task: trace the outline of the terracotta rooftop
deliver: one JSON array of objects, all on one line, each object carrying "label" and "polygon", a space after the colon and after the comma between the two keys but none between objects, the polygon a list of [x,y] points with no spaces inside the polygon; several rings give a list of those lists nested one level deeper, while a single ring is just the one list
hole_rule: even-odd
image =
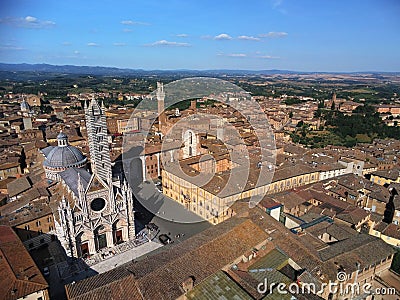
[{"label": "terracotta rooftop", "polygon": [[19,299],[39,291],[47,289],[48,285],[46,281],[26,249],[18,237],[10,227],[6,226],[0,226],[0,294],[2,298],[6,300]]},{"label": "terracotta rooftop", "polygon": [[7,184],[7,188],[9,196],[12,197],[22,193],[22,192],[26,191],[31,188],[32,185],[28,177],[26,176],[19,178]]},{"label": "terracotta rooftop", "polygon": [[[204,231],[180,244],[172,246],[160,253],[149,256],[143,260],[125,265],[113,270],[84,280],[76,283],[67,285],[66,289],[69,299],[100,299],[102,292],[113,285],[115,289],[121,292],[118,299],[174,299],[182,295],[181,285],[188,277],[193,276],[195,280],[195,285],[199,283],[225,266],[266,239],[268,235],[252,222],[248,220],[236,218],[233,218]],[[128,292],[124,288],[123,280],[131,282]],[[121,282],[121,285],[115,286],[117,282]],[[125,295],[129,292],[129,297]]]},{"label": "terracotta rooftop", "polygon": [[359,207],[356,207],[352,206],[354,207],[349,207],[345,210],[336,215],[336,219],[337,218],[351,224],[356,225],[360,223],[363,220],[369,215],[369,212]]}]

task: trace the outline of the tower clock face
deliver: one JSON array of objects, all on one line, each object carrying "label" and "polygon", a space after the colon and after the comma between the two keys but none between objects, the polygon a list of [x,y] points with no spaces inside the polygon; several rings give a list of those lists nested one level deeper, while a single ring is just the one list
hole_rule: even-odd
[{"label": "tower clock face", "polygon": [[96,198],[91,202],[90,206],[93,211],[98,212],[102,211],[105,207],[106,205],[106,201],[102,198]]}]

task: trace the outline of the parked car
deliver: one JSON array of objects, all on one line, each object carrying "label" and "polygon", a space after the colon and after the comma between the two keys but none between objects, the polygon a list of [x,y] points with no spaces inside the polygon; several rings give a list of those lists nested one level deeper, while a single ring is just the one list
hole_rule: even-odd
[{"label": "parked car", "polygon": [[159,237],[160,242],[165,245],[168,244],[170,244],[172,242],[171,238],[167,235],[165,234],[161,234]]},{"label": "parked car", "polygon": [[158,230],[158,226],[157,225],[153,223],[148,223],[150,224],[146,225],[146,228],[152,231],[156,231]]}]

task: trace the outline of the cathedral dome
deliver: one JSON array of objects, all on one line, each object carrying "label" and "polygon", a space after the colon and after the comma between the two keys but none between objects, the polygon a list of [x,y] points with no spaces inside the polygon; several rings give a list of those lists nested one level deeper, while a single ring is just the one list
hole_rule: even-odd
[{"label": "cathedral dome", "polygon": [[46,158],[43,165],[47,168],[57,170],[64,170],[68,168],[74,167],[78,167],[78,168],[82,167],[87,163],[87,159],[78,148],[75,147],[68,144],[68,139],[65,133],[59,132],[61,133],[57,136],[58,146],[54,147],[46,154]]}]

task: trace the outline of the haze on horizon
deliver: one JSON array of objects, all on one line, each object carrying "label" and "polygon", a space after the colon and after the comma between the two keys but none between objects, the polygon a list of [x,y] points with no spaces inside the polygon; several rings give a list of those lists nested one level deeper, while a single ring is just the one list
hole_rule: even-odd
[{"label": "haze on horizon", "polygon": [[400,2],[394,0],[340,1],[314,1],[277,0],[233,1],[226,4],[209,1],[108,1],[56,1],[4,0],[0,5],[0,63],[42,63],[64,65],[104,66],[137,69],[194,69],[198,70],[227,69],[261,70],[274,69],[301,71],[343,72],[364,71],[400,71]]}]

